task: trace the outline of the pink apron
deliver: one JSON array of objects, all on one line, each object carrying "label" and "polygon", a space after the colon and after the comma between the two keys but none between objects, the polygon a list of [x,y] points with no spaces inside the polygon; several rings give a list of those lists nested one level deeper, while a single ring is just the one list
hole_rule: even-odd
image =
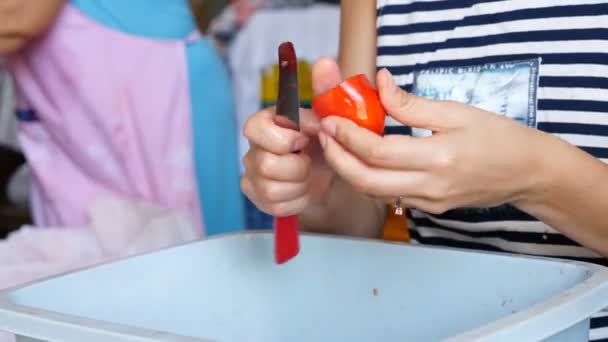
[{"label": "pink apron", "polygon": [[188,40],[151,40],[112,30],[93,21],[70,5],[66,5],[49,32],[11,62],[21,97],[19,139],[35,177],[33,186],[32,205],[36,224],[40,226],[81,226],[88,223],[87,211],[94,202],[108,197],[147,202],[180,211],[192,219],[192,223],[201,232],[202,220],[192,160],[191,110],[185,51]]}]

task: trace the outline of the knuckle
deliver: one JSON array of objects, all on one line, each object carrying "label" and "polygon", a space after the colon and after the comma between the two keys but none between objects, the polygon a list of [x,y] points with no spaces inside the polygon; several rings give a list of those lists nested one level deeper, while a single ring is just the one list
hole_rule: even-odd
[{"label": "knuckle", "polygon": [[453,168],[456,164],[456,158],[454,154],[450,149],[443,149],[437,152],[435,156],[435,162],[437,167],[442,170],[448,170]]},{"label": "knuckle", "polygon": [[264,203],[259,201],[259,199],[252,184],[251,180],[246,177],[248,176],[244,176],[243,178],[242,176],[240,183],[240,187],[245,196],[254,203],[257,207],[261,208]]},{"label": "knuckle", "polygon": [[261,157],[257,165],[258,167],[258,172],[261,176],[268,177],[268,178],[272,177],[273,173],[276,168],[275,161],[269,154],[266,155]]},{"label": "knuckle", "polygon": [[254,129],[255,124],[254,120],[256,120],[252,117],[245,122],[243,130],[243,134],[247,139],[251,140]]},{"label": "knuckle", "polygon": [[251,167],[251,161],[250,163],[251,157],[251,150],[245,154],[241,159],[241,162],[243,166],[246,171],[250,171]]},{"label": "knuckle", "polygon": [[278,187],[272,183],[265,183],[259,187],[258,191],[262,198],[268,201],[272,202],[276,201],[279,197],[280,193],[280,191],[279,187]]},{"label": "knuckle", "polygon": [[255,137],[258,130],[261,122],[263,122],[264,118],[270,115],[268,110],[270,109],[266,108],[254,114],[246,120],[243,129],[243,134],[246,138],[250,140]]},{"label": "knuckle", "polygon": [[381,143],[378,143],[373,145],[369,148],[367,157],[369,161],[373,162],[374,163],[381,163],[385,161],[388,157],[388,153],[386,145]]},{"label": "knuckle", "polygon": [[422,192],[422,196],[430,200],[436,201],[440,201],[448,197],[448,195],[451,189],[451,185],[449,180],[444,177],[435,179],[431,182],[430,180],[427,185]]},{"label": "knuckle", "polygon": [[[354,125],[352,122],[344,120],[344,121],[340,123],[339,127],[336,127],[336,137],[339,142],[346,146],[351,146],[354,141],[353,138],[353,134],[351,134],[352,129]],[[353,126],[350,125],[352,124]]]},{"label": "knuckle", "polygon": [[407,92],[403,91],[399,91],[399,95],[397,97],[396,101],[396,105],[402,110],[406,112],[410,111],[413,107],[415,107],[417,102],[419,101],[418,97]]}]

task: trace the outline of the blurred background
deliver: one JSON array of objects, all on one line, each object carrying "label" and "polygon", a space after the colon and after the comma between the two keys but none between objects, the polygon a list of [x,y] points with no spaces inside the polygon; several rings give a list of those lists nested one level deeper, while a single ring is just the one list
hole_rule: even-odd
[{"label": "blurred background", "polygon": [[[295,44],[300,63],[299,67],[300,95],[302,106],[309,107],[312,96],[310,77],[311,64],[320,56],[335,56],[337,52],[339,29],[339,0],[300,0],[189,0],[191,11],[200,32],[213,43],[216,52],[227,69],[231,83],[232,98],[234,102],[233,112],[238,148],[238,160],[244,155],[248,147],[240,132],[248,116],[261,108],[273,105],[277,94],[277,81],[276,48],[281,41],[290,40]],[[0,237],[5,237],[11,232],[25,225],[33,224],[30,196],[33,172],[25,157],[17,137],[18,120],[15,114],[17,99],[16,83],[8,64],[8,57],[0,58]],[[226,229],[266,229],[271,227],[271,218],[258,210],[243,196],[242,200],[245,212],[245,220],[242,227],[232,227]],[[112,7],[112,1],[96,1],[106,7]],[[238,203],[229,203],[224,208],[242,205]],[[75,6],[84,1],[72,1]]]}]

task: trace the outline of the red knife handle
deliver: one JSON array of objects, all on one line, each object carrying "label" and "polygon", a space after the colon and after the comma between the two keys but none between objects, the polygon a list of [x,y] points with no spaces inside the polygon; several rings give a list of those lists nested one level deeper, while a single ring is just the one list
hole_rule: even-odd
[{"label": "red knife handle", "polygon": [[277,264],[281,264],[286,262],[296,256],[299,252],[298,216],[294,215],[295,216],[281,217],[275,218],[274,232],[275,242],[275,259]]}]

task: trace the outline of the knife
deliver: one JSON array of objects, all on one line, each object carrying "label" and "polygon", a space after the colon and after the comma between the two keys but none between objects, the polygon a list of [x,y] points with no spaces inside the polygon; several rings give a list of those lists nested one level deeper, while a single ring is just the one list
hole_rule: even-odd
[{"label": "knife", "polygon": [[[278,96],[276,108],[276,114],[287,118],[299,128],[299,105],[297,60],[294,48],[292,42],[284,42],[278,47],[279,69],[279,79]],[[276,217],[274,221],[275,259],[277,264],[282,264],[288,261],[294,257],[299,253],[299,246],[298,217],[294,215],[286,217]]]}]

